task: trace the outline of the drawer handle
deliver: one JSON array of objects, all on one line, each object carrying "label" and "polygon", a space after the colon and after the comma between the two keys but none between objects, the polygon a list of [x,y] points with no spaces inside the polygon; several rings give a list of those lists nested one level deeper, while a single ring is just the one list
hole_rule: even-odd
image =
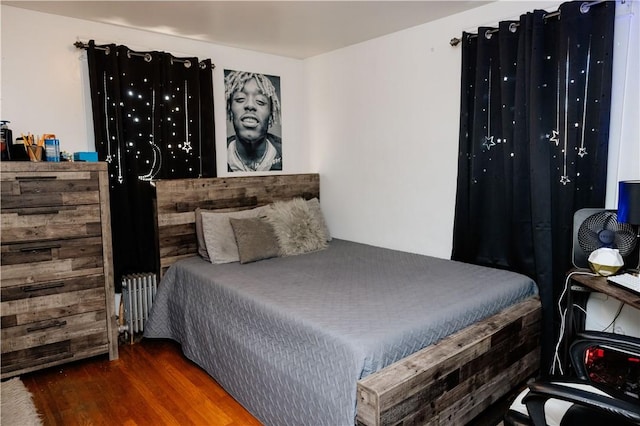
[{"label": "drawer handle", "polygon": [[53,175],[55,176],[16,176],[16,180],[32,181],[43,180],[53,180],[57,179],[57,176]]},{"label": "drawer handle", "polygon": [[60,210],[59,208],[38,208],[40,209],[28,210],[23,210],[18,212],[18,216],[38,215],[43,214],[59,214]]},{"label": "drawer handle", "polygon": [[21,247],[20,252],[33,252],[44,251],[52,249],[61,248],[61,244],[51,244],[53,245],[36,246],[38,247],[22,248]]},{"label": "drawer handle", "polygon": [[55,283],[51,283],[39,285],[30,286],[26,286],[22,287],[22,291],[25,292],[33,292],[57,288],[64,287],[65,283],[63,282],[57,282]]},{"label": "drawer handle", "polygon": [[70,206],[50,206],[36,207],[27,209],[23,209],[17,210],[18,216],[37,215],[46,214],[58,214],[62,211],[66,211],[77,210],[78,206],[72,205]]},{"label": "drawer handle", "polygon": [[28,327],[26,332],[30,332],[39,331],[51,328],[57,328],[65,326],[67,323],[67,321],[62,321],[56,320],[48,324],[38,326]]}]

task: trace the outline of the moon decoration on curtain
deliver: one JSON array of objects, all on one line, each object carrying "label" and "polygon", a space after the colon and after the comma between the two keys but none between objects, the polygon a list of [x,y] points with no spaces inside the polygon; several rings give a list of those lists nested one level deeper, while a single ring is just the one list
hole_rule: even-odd
[{"label": "moon decoration on curtain", "polygon": [[100,160],[108,162],[111,203],[112,233],[116,279],[125,274],[137,272],[149,272],[158,270],[152,214],[152,192],[149,182],[158,179],[196,178],[216,176],[213,105],[212,65],[209,59],[201,61],[194,57],[178,58],[163,52],[134,52],[126,46],[107,45],[97,46],[92,39],[87,49],[96,150]]}]

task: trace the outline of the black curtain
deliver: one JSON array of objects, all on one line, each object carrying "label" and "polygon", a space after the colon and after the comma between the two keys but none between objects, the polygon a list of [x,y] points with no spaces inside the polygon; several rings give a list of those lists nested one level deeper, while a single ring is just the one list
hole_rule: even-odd
[{"label": "black curtain", "polygon": [[582,207],[604,207],[608,143],[615,2],[605,2],[587,7],[584,2],[569,2],[561,5],[557,13],[538,10],[522,15],[518,21],[500,22],[498,28],[479,28],[477,35],[463,33],[461,112],[459,162],[452,259],[525,273],[537,282],[543,306],[542,370],[545,374],[551,365],[558,326],[556,302],[564,286],[566,274],[571,267],[572,224],[574,212]]},{"label": "black curtain", "polygon": [[216,175],[214,133],[212,67],[211,60],[200,61],[196,58],[177,58],[165,52],[133,52],[127,46],[105,45],[97,46],[92,39],[87,47],[96,152],[100,160],[109,163],[110,192],[114,270],[117,288],[123,274],[158,271],[153,212],[151,180],[158,179],[210,177]]}]

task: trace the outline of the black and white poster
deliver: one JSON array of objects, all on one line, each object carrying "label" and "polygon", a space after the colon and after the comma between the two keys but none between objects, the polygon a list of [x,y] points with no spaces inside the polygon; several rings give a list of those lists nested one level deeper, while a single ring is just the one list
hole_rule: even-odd
[{"label": "black and white poster", "polygon": [[281,111],[280,94],[280,77],[242,71],[224,70],[227,120],[227,159],[228,171],[233,172],[241,171],[245,172],[256,171],[282,171]]}]

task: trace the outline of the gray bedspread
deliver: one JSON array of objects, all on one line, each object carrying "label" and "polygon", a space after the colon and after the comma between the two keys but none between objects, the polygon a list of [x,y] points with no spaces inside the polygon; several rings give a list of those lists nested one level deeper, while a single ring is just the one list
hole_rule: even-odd
[{"label": "gray bedspread", "polygon": [[537,290],[533,280],[519,274],[446,260],[385,249],[334,239],[327,250],[298,256],[270,259],[248,264],[237,263],[214,265],[195,257],[178,262],[169,269],[161,281],[144,336],[151,338],[169,338],[180,342],[185,355],[202,367],[259,420],[268,425],[287,425],[334,426],[355,424],[356,381],[473,323],[535,294]]}]

